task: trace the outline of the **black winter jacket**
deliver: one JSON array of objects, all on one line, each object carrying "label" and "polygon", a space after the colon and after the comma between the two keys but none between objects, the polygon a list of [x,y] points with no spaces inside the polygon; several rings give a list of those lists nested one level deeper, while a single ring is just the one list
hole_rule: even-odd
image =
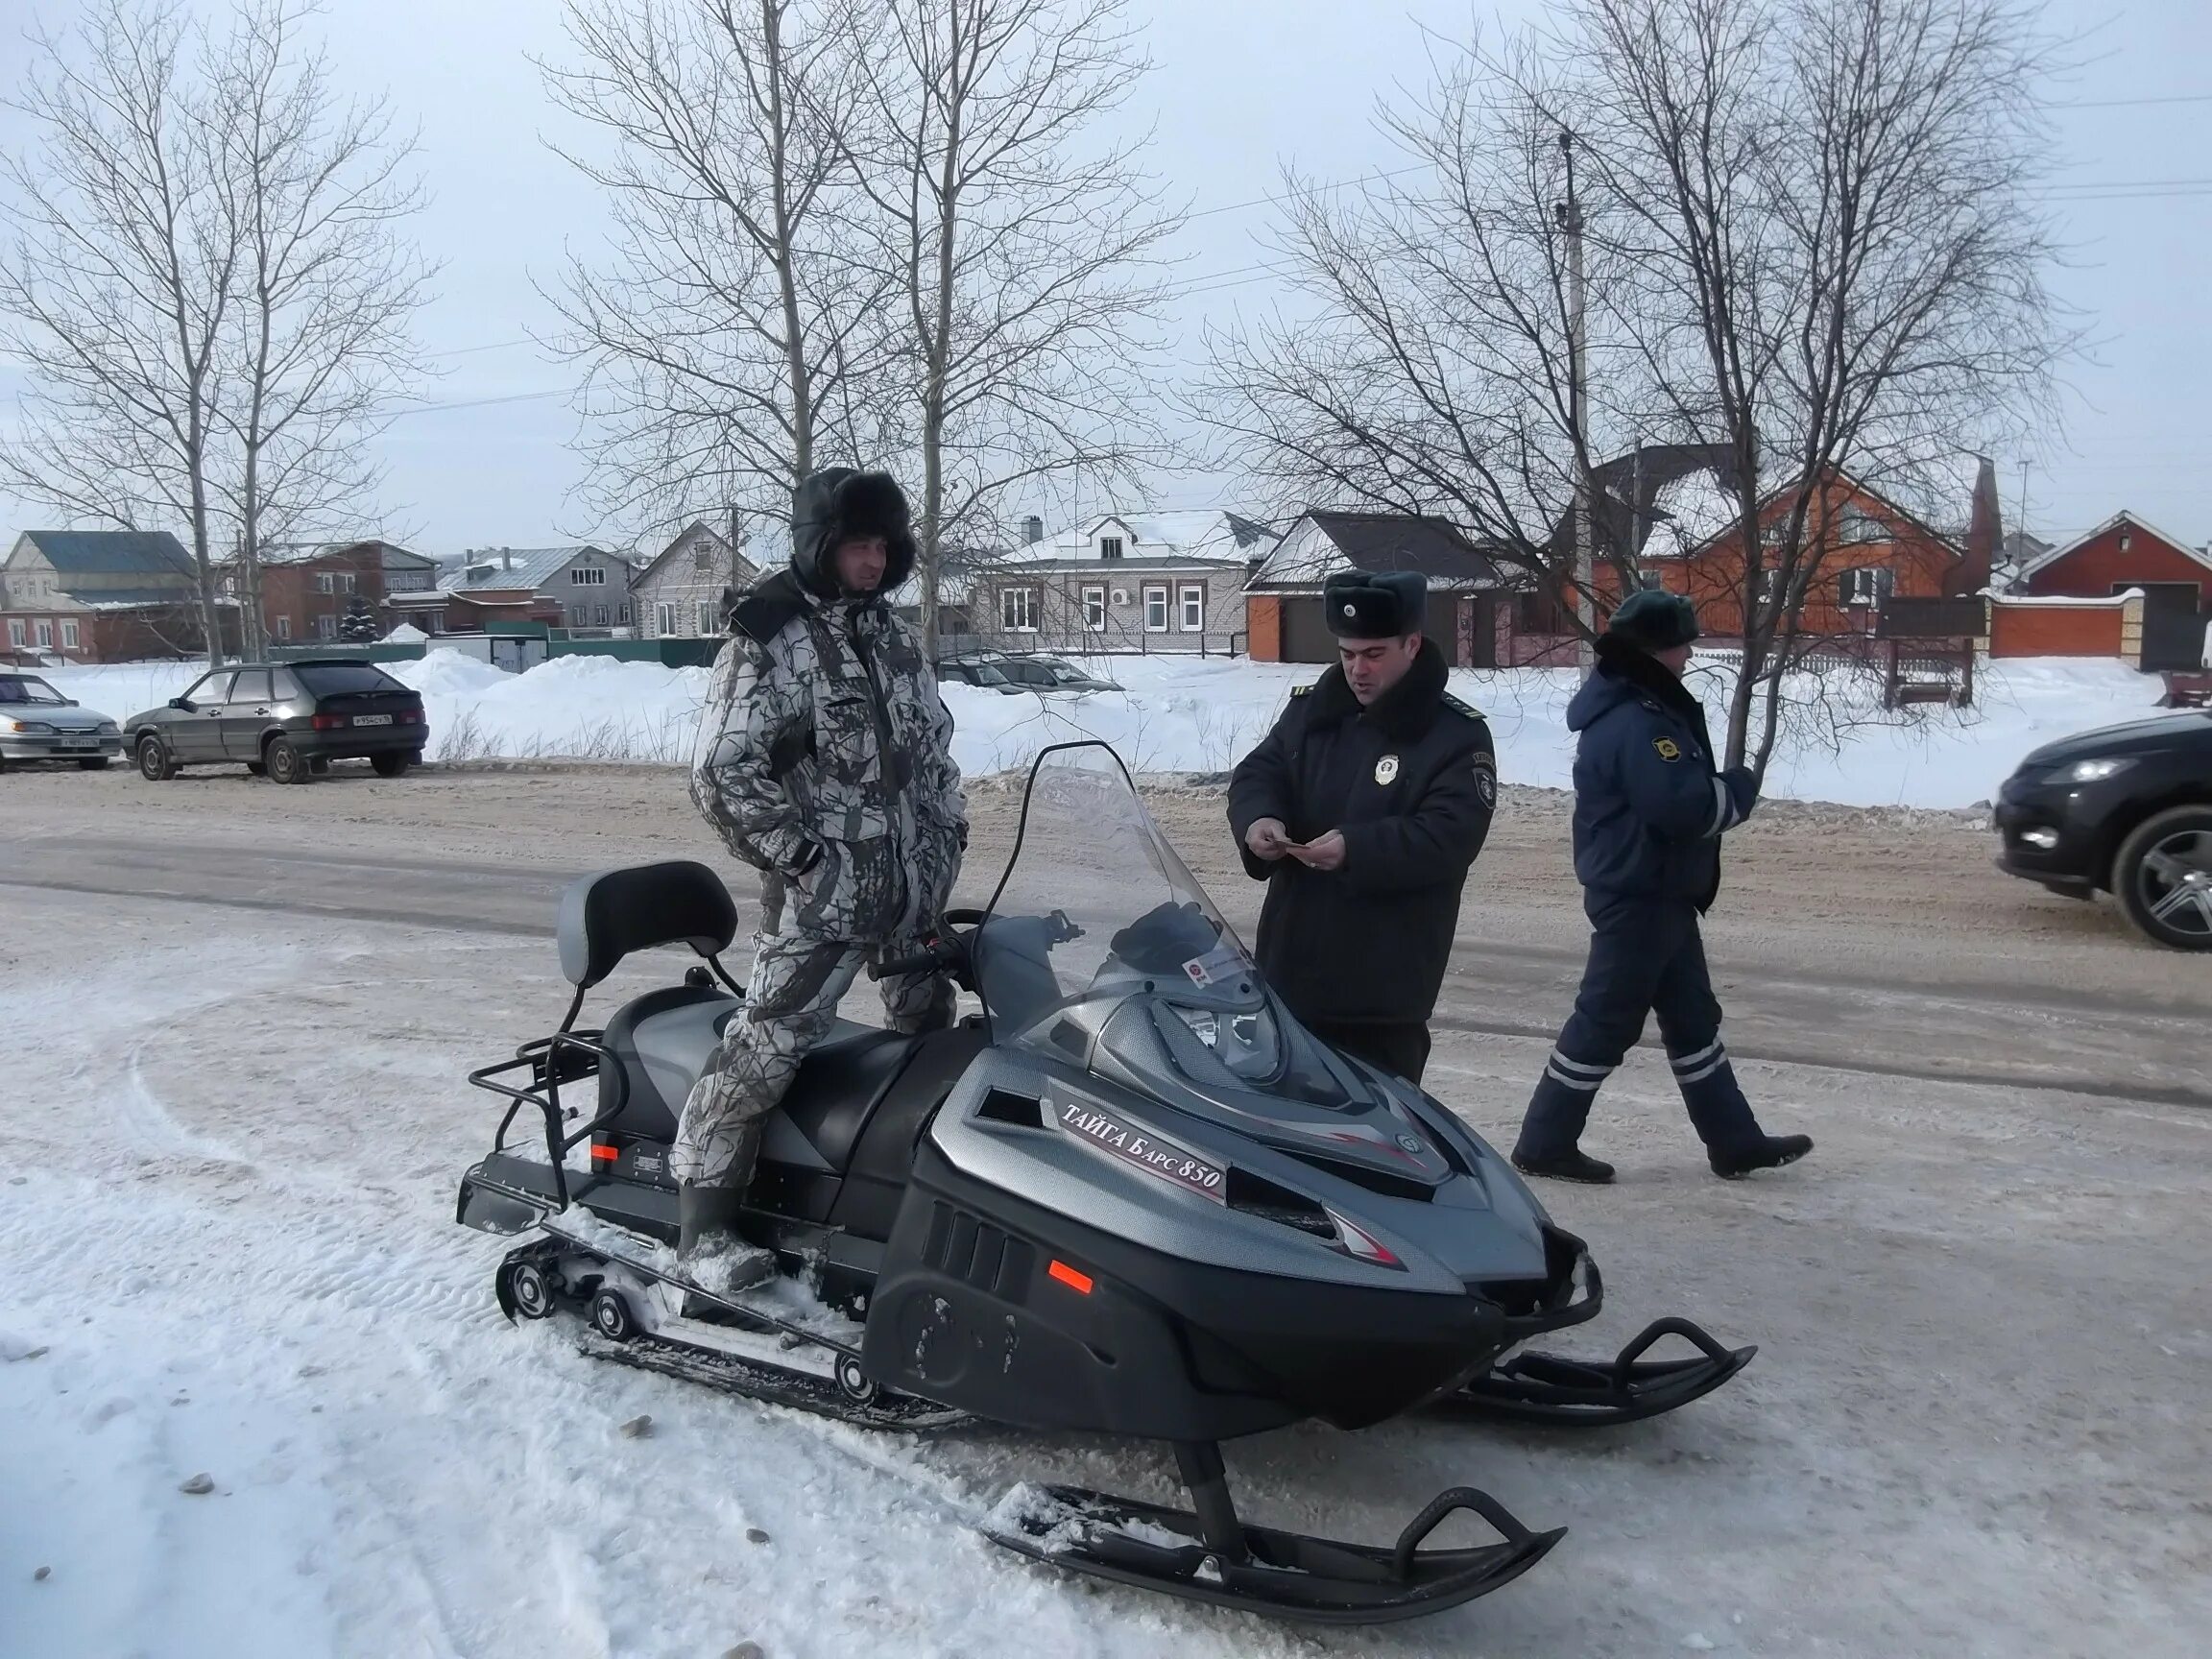
[{"label": "black winter jacket", "polygon": [[1566,724],[1579,735],[1575,769],[1574,854],[1576,877],[1588,892],[1608,897],[1686,901],[1709,908],[1719,887],[1719,836],[1750,815],[1757,793],[1748,768],[1719,769],[1699,703],[1671,672],[1642,651],[1614,640],[1600,640],[1599,666],[1570,703]]},{"label": "black winter jacket", "polygon": [[[1249,875],[1269,883],[1258,932],[1257,954],[1265,977],[1301,1021],[1425,1022],[1432,1012],[1450,952],[1465,878],[1486,836],[1495,807],[1497,787],[1493,741],[1482,715],[1447,694],[1447,668],[1435,643],[1427,640],[1404,680],[1362,710],[1338,667],[1295,692],[1268,735],[1237,766],[1229,791],[1229,820]],[[1270,863],[1253,856],[1244,840],[1255,822],[1278,818],[1295,842],[1341,830],[1348,854],[1338,871],[1319,873],[1288,857]]]}]

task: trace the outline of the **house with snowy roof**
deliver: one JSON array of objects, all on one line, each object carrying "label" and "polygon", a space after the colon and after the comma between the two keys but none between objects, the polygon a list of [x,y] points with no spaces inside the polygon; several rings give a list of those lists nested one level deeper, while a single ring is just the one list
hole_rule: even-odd
[{"label": "house with snowy roof", "polygon": [[378,612],[390,591],[428,591],[434,585],[436,561],[378,539],[335,541],[269,543],[257,549],[257,567],[249,573],[236,552],[216,561],[216,574],[223,593],[245,604],[249,586],[255,588],[263,639],[274,645],[339,638],[345,617],[357,597]]},{"label": "house with snowy roof", "polygon": [[966,617],[969,633],[946,637],[948,649],[981,647],[1021,651],[1227,655],[1242,649],[1245,630],[1244,583],[1252,562],[1273,537],[1264,525],[1231,511],[1109,513],[1047,541],[1039,518],[1028,519],[1023,543],[989,555],[969,554],[949,596]]},{"label": "house with snowy roof", "polygon": [[2193,670],[2205,662],[2208,629],[2212,629],[2212,548],[2197,547],[2125,510],[2060,545],[2047,546],[2022,563],[2010,587],[2009,597],[2044,600],[2069,598],[2108,604],[2132,591],[2141,593],[2139,666],[2147,670]]},{"label": "house with snowy roof", "polygon": [[1429,589],[1425,636],[1434,640],[1455,666],[1491,666],[1494,661],[1494,607],[1506,585],[1498,563],[1458,528],[1439,518],[1406,514],[1308,510],[1286,528],[1256,565],[1245,588],[1251,655],[1257,660],[1297,662],[1334,662],[1338,651],[1324,615],[1321,596],[1328,578],[1343,570],[1419,573]]},{"label": "house with snowy roof", "polygon": [[[0,633],[9,658],[22,662],[91,663],[198,656],[206,649],[199,589],[191,556],[177,537],[166,531],[41,531],[22,532],[0,565]],[[235,606],[225,600],[221,606],[235,621]],[[235,628],[227,628],[227,644],[235,645]]]},{"label": "house with snowy roof", "polygon": [[589,544],[532,549],[495,548],[472,550],[445,570],[439,586],[427,591],[388,594],[385,611],[392,623],[406,623],[428,635],[488,632],[487,623],[535,622],[576,632],[632,627],[631,565],[618,554]]}]

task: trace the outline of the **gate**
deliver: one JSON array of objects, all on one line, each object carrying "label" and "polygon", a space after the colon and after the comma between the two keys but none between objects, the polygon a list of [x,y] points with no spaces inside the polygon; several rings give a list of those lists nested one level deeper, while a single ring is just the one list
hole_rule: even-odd
[{"label": "gate", "polygon": [[2212,613],[2199,607],[2199,591],[2193,585],[2145,586],[2141,668],[2148,672],[2194,670],[2206,665],[2206,629],[2212,626]]}]

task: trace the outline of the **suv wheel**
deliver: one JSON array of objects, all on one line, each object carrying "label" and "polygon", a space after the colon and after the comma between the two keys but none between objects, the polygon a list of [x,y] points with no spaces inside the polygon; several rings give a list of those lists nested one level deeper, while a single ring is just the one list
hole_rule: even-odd
[{"label": "suv wheel", "polygon": [[148,733],[139,740],[136,750],[136,758],[139,771],[148,781],[169,781],[177,776],[179,769],[162,739],[157,734]]},{"label": "suv wheel", "polygon": [[2212,950],[2212,806],[2185,805],[2158,813],[2138,826],[2123,842],[2115,857],[2112,886],[2129,922],[2152,942],[2176,949]]},{"label": "suv wheel", "polygon": [[264,751],[263,760],[269,779],[279,784],[306,783],[312,776],[308,764],[287,738],[277,735],[269,741]]},{"label": "suv wheel", "polygon": [[372,757],[372,765],[377,776],[387,779],[395,779],[404,775],[415,757],[409,753],[399,752],[379,754]]}]

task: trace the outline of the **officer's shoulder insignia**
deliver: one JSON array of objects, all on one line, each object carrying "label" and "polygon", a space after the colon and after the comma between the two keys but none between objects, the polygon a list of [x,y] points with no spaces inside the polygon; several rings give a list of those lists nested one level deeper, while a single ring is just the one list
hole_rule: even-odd
[{"label": "officer's shoulder insignia", "polygon": [[1293,698],[1299,698],[1309,695],[1313,688],[1312,684],[1307,684],[1294,686],[1288,694]]},{"label": "officer's shoulder insignia", "polygon": [[1447,693],[1442,696],[1441,701],[1443,707],[1472,720],[1480,721],[1486,719],[1481,711],[1453,695]]},{"label": "officer's shoulder insignia", "polygon": [[1494,757],[1487,755],[1479,755],[1475,757],[1476,784],[1479,797],[1486,810],[1495,810],[1498,788]]},{"label": "officer's shoulder insignia", "polygon": [[1680,758],[1681,750],[1674,740],[1669,737],[1662,736],[1654,739],[1654,748],[1662,759],[1671,762]]}]

